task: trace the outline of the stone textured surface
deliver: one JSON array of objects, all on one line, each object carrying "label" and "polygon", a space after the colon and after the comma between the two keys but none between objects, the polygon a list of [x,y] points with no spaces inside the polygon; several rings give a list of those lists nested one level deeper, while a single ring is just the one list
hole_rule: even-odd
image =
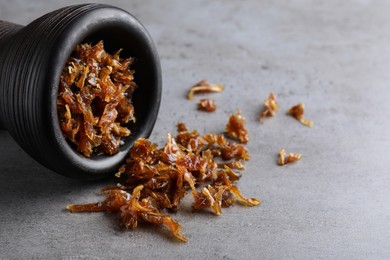
[{"label": "stone textured surface", "polygon": [[[190,238],[187,244],[177,243],[164,229],[143,225],[135,231],[125,232],[117,228],[113,218],[104,214],[71,214],[63,210],[67,204],[88,202],[102,199],[97,192],[99,188],[110,182],[82,183],[62,177],[46,169],[27,156],[6,132],[0,132],[0,259],[40,258],[47,259],[106,259],[110,258],[139,259],[170,259],[174,258],[203,259],[390,259],[390,163],[388,152],[390,145],[390,21],[388,1],[300,1],[236,1],[232,0],[202,1],[115,0],[110,3],[124,8],[139,18],[149,30],[156,43],[162,62],[164,87],[162,104],[158,120],[151,139],[163,145],[167,133],[175,130],[176,122],[183,120],[201,132],[222,132],[229,114],[239,109],[247,118],[251,141],[248,147],[253,157],[238,185],[246,195],[262,199],[261,207],[250,208],[237,206],[224,210],[224,214],[218,217],[208,213],[191,213],[189,197],[184,210],[174,216],[184,227],[183,233]],[[0,2],[0,19],[25,24],[53,9],[83,1],[14,0]],[[195,103],[184,99],[188,87],[202,78],[225,84],[227,90],[214,96],[219,106],[215,114],[196,112]],[[256,121],[263,100],[271,90],[277,94],[281,108],[276,117],[260,123]],[[299,102],[306,103],[306,116],[316,123],[311,130],[284,114],[287,109]],[[277,153],[281,147],[304,154],[302,160],[297,164],[281,167],[276,165]]]}]

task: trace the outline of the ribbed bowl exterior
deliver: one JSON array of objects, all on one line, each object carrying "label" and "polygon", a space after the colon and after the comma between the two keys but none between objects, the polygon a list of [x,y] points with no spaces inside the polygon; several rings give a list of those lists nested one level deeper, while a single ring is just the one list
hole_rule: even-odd
[{"label": "ribbed bowl exterior", "polygon": [[[146,53],[141,53],[139,59],[145,59],[144,68],[150,67],[150,77],[141,77],[146,86],[146,92],[140,95],[140,100],[145,100],[144,105],[138,105],[144,119],[138,126],[133,137],[148,136],[152,130],[157,116],[161,95],[161,73],[159,59],[152,41],[146,31],[138,21],[125,11],[111,6],[96,4],[87,4],[66,7],[47,14],[24,27],[6,22],[0,21],[0,125],[7,130],[23,149],[40,163],[55,171],[64,175],[80,179],[98,179],[114,173],[117,168],[124,158],[133,139],[129,139],[119,154],[111,157],[86,158],[78,154],[65,140],[60,132],[56,108],[56,99],[60,74],[65,63],[75,45],[89,35],[89,28],[97,32],[106,27],[115,31],[118,26],[118,33],[128,32],[131,37],[134,31],[134,38],[138,39],[138,44],[134,48],[140,52],[146,49]],[[92,32],[93,38],[100,37]],[[107,22],[100,16],[107,16]],[[124,40],[125,42],[133,39]]]},{"label": "ribbed bowl exterior", "polygon": [[22,26],[12,23],[5,21],[1,21],[0,19],[0,43],[4,41],[8,38],[15,34],[16,32],[22,28]]},{"label": "ribbed bowl exterior", "polygon": [[[18,31],[22,28],[22,26],[5,21],[1,21],[0,19],[0,48],[2,48],[3,43],[4,43]],[[1,117],[0,119],[0,129],[4,129],[4,125],[1,120]],[[1,92],[1,88],[0,90]]]}]

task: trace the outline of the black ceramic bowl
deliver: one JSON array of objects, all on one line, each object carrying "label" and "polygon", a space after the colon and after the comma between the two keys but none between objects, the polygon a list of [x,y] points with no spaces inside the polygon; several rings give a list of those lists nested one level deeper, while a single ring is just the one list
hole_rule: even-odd
[{"label": "black ceramic bowl", "polygon": [[[1,128],[8,130],[12,136],[27,153],[43,165],[63,175],[79,179],[99,179],[115,173],[125,158],[134,141],[140,137],[149,137],[156,120],[159,108],[161,96],[161,70],[158,54],[149,34],[139,21],[129,13],[113,6],[97,4],[86,4],[66,7],[47,14],[24,27],[0,21],[0,124]],[[121,48],[123,57],[135,57],[137,61],[134,67],[135,73],[135,81],[139,87],[135,92],[132,99],[134,104],[137,121],[131,128],[132,134],[128,137],[118,153],[112,156],[102,155],[94,155],[88,158],[81,155],[65,140],[59,125],[56,102],[60,76],[67,60],[77,44],[86,42],[94,44],[103,39],[107,52],[114,52]]]}]

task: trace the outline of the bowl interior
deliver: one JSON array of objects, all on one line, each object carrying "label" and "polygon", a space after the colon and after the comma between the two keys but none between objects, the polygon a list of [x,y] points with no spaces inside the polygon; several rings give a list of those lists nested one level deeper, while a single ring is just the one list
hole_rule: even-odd
[{"label": "bowl interior", "polygon": [[81,43],[88,43],[95,44],[103,39],[105,49],[108,53],[113,53],[122,48],[121,57],[133,57],[137,60],[131,68],[135,71],[134,77],[138,87],[135,91],[132,98],[135,112],[136,122],[128,124],[132,134],[124,139],[124,143],[116,155],[92,155],[88,158],[78,152],[73,145],[64,138],[60,129],[57,112],[51,114],[54,125],[54,134],[58,147],[70,166],[63,170],[63,174],[68,175],[67,172],[73,172],[69,175],[95,175],[111,173],[116,170],[126,156],[134,141],[141,137],[149,137],[156,120],[160,105],[162,84],[160,63],[157,51],[151,38],[141,23],[128,13],[118,8],[106,7],[86,14],[68,26],[56,43],[61,50],[57,56],[58,66],[52,69],[54,75],[51,81],[55,85],[51,92],[51,111],[57,111],[56,100],[61,73],[69,57],[77,45]]}]

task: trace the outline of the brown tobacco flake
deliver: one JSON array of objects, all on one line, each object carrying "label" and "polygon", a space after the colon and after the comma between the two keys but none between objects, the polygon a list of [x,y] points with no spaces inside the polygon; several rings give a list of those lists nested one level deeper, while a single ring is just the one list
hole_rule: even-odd
[{"label": "brown tobacco flake", "polygon": [[167,211],[175,212],[179,210],[183,197],[191,191],[194,201],[193,210],[208,209],[216,215],[222,214],[222,208],[229,207],[237,202],[247,206],[255,206],[261,203],[258,199],[244,197],[234,183],[242,177],[241,173],[235,170],[244,170],[243,162],[251,157],[243,145],[227,140],[224,136],[211,133],[202,136],[196,131],[190,131],[184,123],[179,123],[177,127],[178,133],[175,138],[169,133],[165,146],[160,148],[146,139],[142,138],[136,141],[130,151],[126,162],[119,170],[117,175],[120,179],[121,185],[104,188],[101,192],[107,196],[104,201],[96,203],[80,205],[70,205],[66,208],[72,212],[97,212],[102,211],[120,214],[120,223],[127,229],[135,229],[139,221],[166,226],[176,238],[184,242],[188,240],[181,233],[181,226],[167,214]]},{"label": "brown tobacco flake", "polygon": [[283,147],[280,151],[279,155],[278,164],[282,166],[287,164],[292,163],[301,159],[302,155],[303,154],[295,153],[289,153],[286,157],[286,152],[284,148]]},{"label": "brown tobacco flake", "polygon": [[260,115],[258,118],[259,122],[260,121],[266,117],[271,117],[275,115],[277,110],[278,110],[278,104],[276,101],[276,97],[272,91],[269,95],[268,99],[265,99],[264,101],[265,109]]},{"label": "brown tobacco flake", "polygon": [[304,111],[305,106],[304,103],[300,103],[297,105],[292,107],[288,112],[288,114],[289,114],[298,120],[304,125],[310,127],[312,127],[314,124],[314,122],[308,120],[303,117]]},{"label": "brown tobacco flake", "polygon": [[198,110],[209,112],[214,112],[216,109],[216,101],[212,99],[200,99],[198,103]]},{"label": "brown tobacco flake", "polygon": [[193,100],[193,96],[194,94],[203,93],[217,92],[221,92],[225,89],[224,88],[221,84],[211,84],[209,83],[205,80],[201,80],[201,81],[197,83],[193,86],[191,88],[188,92],[187,97],[189,100]]},{"label": "brown tobacco flake", "polygon": [[194,190],[192,194],[195,200],[194,209],[211,208],[214,214],[219,215],[223,213],[221,207],[229,207],[233,204],[238,200],[245,206],[255,206],[260,204],[260,201],[254,198],[247,199],[242,195],[237,187],[232,184],[232,181],[226,172],[221,171],[217,173],[217,177],[216,178],[211,185],[203,188],[201,192]]},{"label": "brown tobacco flake", "polygon": [[233,169],[244,170],[245,168],[244,163],[243,165],[242,161],[231,161],[233,162],[223,163],[218,164],[219,169],[220,168],[224,168],[226,166]]},{"label": "brown tobacco flake", "polygon": [[144,187],[141,185],[135,187],[132,194],[120,189],[106,190],[104,192],[107,197],[103,202],[80,205],[68,205],[67,208],[71,213],[86,212],[96,212],[103,211],[112,213],[113,212],[119,212],[121,224],[127,229],[136,229],[139,220],[159,225],[164,225],[169,228],[172,233],[181,241],[185,242],[188,240],[181,233],[182,227],[168,215],[162,213],[156,208],[154,199],[150,197],[141,199],[141,192]]},{"label": "brown tobacco flake", "polygon": [[239,110],[236,115],[232,114],[229,118],[228,124],[226,126],[227,136],[233,138],[240,140],[240,142],[245,144],[248,143],[249,139],[248,131],[245,128],[246,119],[241,114]]},{"label": "brown tobacco flake", "polygon": [[103,41],[99,41],[96,45],[84,44],[78,45],[67,62],[63,70],[60,80],[59,92],[57,98],[57,107],[60,124],[63,133],[66,138],[77,146],[77,150],[88,157],[94,152],[98,154],[103,153],[111,155],[117,153],[124,137],[129,136],[131,132],[127,127],[128,123],[135,122],[134,112],[134,108],[131,101],[133,92],[138,87],[134,81],[134,71],[129,68],[134,62],[134,58],[128,58],[124,59],[120,57],[121,49],[112,55],[105,51]]}]

